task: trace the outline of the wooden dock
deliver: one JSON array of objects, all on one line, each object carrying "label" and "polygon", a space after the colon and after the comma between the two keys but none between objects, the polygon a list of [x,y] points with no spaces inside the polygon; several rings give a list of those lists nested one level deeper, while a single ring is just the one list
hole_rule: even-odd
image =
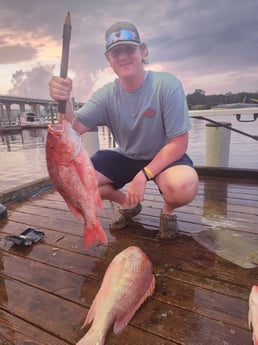
[{"label": "wooden dock", "polygon": [[[134,245],[140,247],[149,257],[153,263],[157,283],[154,294],[140,308],[129,324],[119,336],[115,336],[111,330],[106,345],[252,345],[252,334],[248,327],[248,297],[252,285],[258,284],[258,267],[244,268],[210,251],[196,241],[195,236],[201,231],[230,231],[235,237],[258,240],[258,180],[208,177],[200,177],[199,193],[192,203],[177,210],[177,215],[181,236],[174,241],[161,241],[156,238],[162,199],[154,183],[149,183],[142,211],[133,224],[122,231],[110,232],[109,227],[113,214],[109,202],[104,202],[105,212],[99,218],[107,233],[109,245],[95,245],[85,252],[83,245],[83,226],[71,215],[62,199],[56,191],[50,189],[20,202],[10,203],[8,207],[8,219],[0,221],[1,252],[0,256],[0,345],[66,345],[75,344],[84,335],[88,328],[80,329],[91,303],[99,288],[107,267],[114,256],[129,246]],[[17,235],[29,227],[45,232],[44,240],[30,247],[11,246],[3,239],[7,235]]]}]

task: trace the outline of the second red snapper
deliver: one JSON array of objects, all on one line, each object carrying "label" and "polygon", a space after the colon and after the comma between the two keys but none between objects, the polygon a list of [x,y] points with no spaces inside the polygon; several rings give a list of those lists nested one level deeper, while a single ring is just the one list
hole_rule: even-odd
[{"label": "second red snapper", "polygon": [[249,328],[252,328],[253,330],[253,341],[254,345],[258,345],[258,286],[253,286],[250,293],[249,298],[249,307],[248,318]]},{"label": "second red snapper", "polygon": [[124,250],[116,256],[110,264],[105,274],[100,288],[90,308],[83,326],[93,321],[92,326],[86,334],[76,345],[104,345],[107,333],[113,325],[114,334],[120,333],[127,325],[143,302],[153,293],[155,286],[155,278],[153,274],[152,264],[148,257],[138,247],[132,246]]},{"label": "second red snapper", "polygon": [[59,192],[66,202],[69,209],[77,218],[84,220],[84,245],[86,249],[93,243],[99,241],[107,245],[107,238],[103,229],[96,216],[97,209],[102,209],[102,203],[97,184],[94,168],[86,150],[83,147],[80,137],[72,128],[71,124],[64,120],[62,124],[51,125],[48,130],[46,145],[46,159],[49,175],[55,188]]}]

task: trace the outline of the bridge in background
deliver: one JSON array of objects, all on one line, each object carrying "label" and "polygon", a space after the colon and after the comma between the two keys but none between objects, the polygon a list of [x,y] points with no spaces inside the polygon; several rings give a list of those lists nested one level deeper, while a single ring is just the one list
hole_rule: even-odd
[{"label": "bridge in background", "polygon": [[[57,102],[52,100],[48,100],[37,98],[30,98],[7,96],[0,96],[0,127],[4,123],[10,126],[15,123],[19,126],[21,123],[21,114],[28,112],[35,114],[35,116],[39,118],[45,116],[52,118],[56,117],[57,109]],[[74,98],[73,100],[74,108],[77,109],[82,106],[82,103],[75,103]],[[16,104],[16,112],[14,115],[14,107]],[[31,108],[26,110],[26,105]],[[18,104],[18,110],[17,108]]]}]

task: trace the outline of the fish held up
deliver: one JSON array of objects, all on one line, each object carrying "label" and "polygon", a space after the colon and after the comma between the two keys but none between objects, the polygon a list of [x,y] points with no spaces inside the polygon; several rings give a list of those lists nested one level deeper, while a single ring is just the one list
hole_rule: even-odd
[{"label": "fish held up", "polygon": [[100,289],[95,297],[84,322],[83,327],[92,322],[91,327],[86,334],[76,345],[104,345],[108,332],[113,327],[114,334],[118,334],[125,328],[136,312],[146,299],[153,294],[155,287],[155,278],[153,271],[152,263],[144,252],[139,247],[131,246],[118,254],[111,262],[104,276]]},{"label": "fish held up", "polygon": [[248,320],[249,328],[253,330],[253,341],[254,345],[258,345],[258,286],[256,286],[254,285],[251,290],[249,297],[249,303]]},{"label": "fish held up", "polygon": [[79,135],[73,129],[71,124],[64,120],[61,124],[56,124],[49,126],[46,143],[46,162],[50,178],[54,186],[64,199],[69,209],[74,216],[84,221],[84,246],[87,250],[94,242],[101,242],[107,244],[107,237],[97,217],[97,210],[102,210],[102,201],[99,192],[94,168],[87,152],[83,146]]}]

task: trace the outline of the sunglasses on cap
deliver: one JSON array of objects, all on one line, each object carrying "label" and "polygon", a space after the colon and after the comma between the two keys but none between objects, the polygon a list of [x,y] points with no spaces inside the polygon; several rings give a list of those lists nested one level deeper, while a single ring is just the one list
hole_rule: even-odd
[{"label": "sunglasses on cap", "polygon": [[106,38],[106,46],[107,48],[111,45],[119,41],[135,41],[136,43],[140,43],[140,41],[139,37],[136,32],[133,31],[128,29],[122,29],[120,30],[115,32],[111,32]]}]

